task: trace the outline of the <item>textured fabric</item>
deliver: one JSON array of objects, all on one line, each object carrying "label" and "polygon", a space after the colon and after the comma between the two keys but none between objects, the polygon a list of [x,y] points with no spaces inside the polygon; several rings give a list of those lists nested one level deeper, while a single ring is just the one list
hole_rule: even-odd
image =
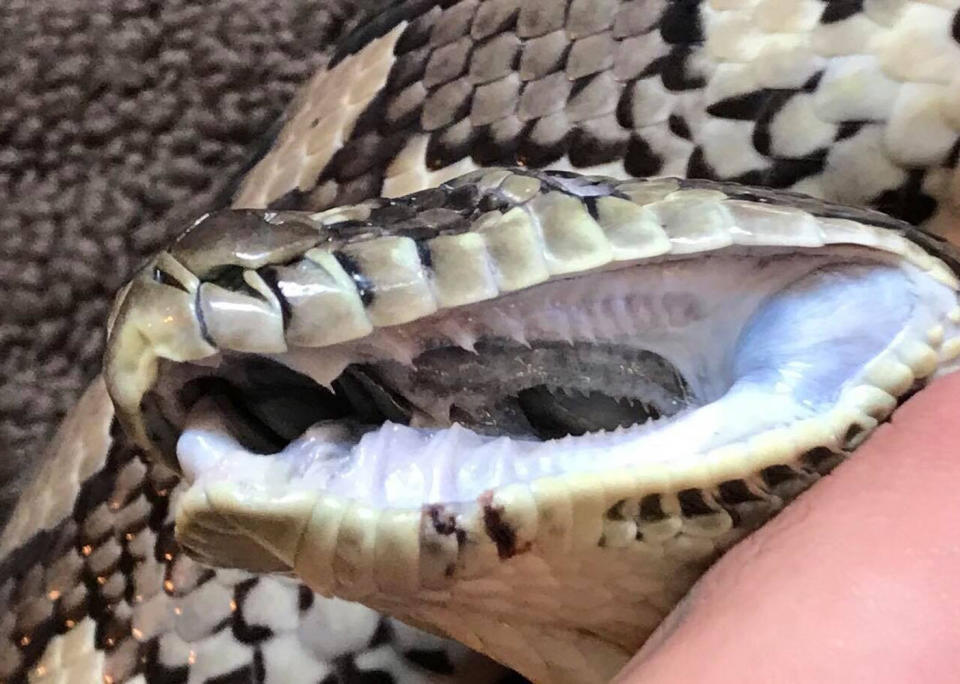
[{"label": "textured fabric", "polygon": [[0,483],[0,521],[5,520],[17,473],[23,473],[49,439],[58,422],[99,368],[104,323],[113,294],[143,259],[184,227],[185,221],[207,209],[226,179],[240,168],[249,151],[280,112],[300,82],[326,59],[327,48],[357,20],[357,9],[340,0],[214,0],[200,4],[185,0],[11,0],[0,4],[0,234]]}]

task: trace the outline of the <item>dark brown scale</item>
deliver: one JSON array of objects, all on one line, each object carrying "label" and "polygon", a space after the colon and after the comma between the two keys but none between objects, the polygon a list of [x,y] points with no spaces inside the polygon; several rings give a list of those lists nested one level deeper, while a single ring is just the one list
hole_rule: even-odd
[{"label": "dark brown scale", "polygon": [[650,494],[643,497],[640,502],[639,513],[639,520],[646,523],[657,522],[666,518],[667,516],[662,508],[660,494]]},{"label": "dark brown scale", "polygon": [[746,503],[764,500],[759,496],[751,491],[743,479],[723,481],[718,486],[718,493],[720,501],[724,504],[733,505]]},{"label": "dark brown scale", "polygon": [[[774,118],[798,91],[790,90],[769,90],[766,101],[758,106],[756,121],[752,136],[752,143],[755,149],[766,156],[772,155],[770,127]],[[716,104],[720,105],[731,100],[728,99]]]},{"label": "dark brown scale", "polygon": [[143,672],[148,682],[160,682],[172,684],[184,684],[188,681],[190,669],[187,663],[173,667],[169,667],[161,662],[159,650],[159,639],[155,638],[145,644],[143,654]]},{"label": "dark brown scale", "polygon": [[402,130],[415,129],[419,122],[422,112],[423,103],[426,97],[427,91],[422,82],[415,82],[394,96],[386,105],[384,120],[379,132],[388,134],[392,130]]},{"label": "dark brown scale", "polygon": [[352,139],[335,153],[324,176],[332,178],[341,183],[354,179],[377,168],[384,168],[396,155],[403,147],[406,141],[406,137],[401,135],[389,135],[385,137],[377,133],[368,133],[362,137]]},{"label": "dark brown scale", "polygon": [[519,148],[519,141],[522,137],[522,127],[516,135],[503,142],[497,140],[497,136],[491,126],[474,129],[474,133],[470,147],[470,156],[478,165],[485,166],[510,165],[516,162]]},{"label": "dark brown scale", "polygon": [[863,12],[863,0],[826,0],[826,2],[819,20],[821,24],[829,24],[839,22]]},{"label": "dark brown scale", "polygon": [[681,510],[681,514],[685,517],[693,517],[712,514],[717,511],[707,503],[704,492],[699,489],[684,489],[676,493]]},{"label": "dark brown scale", "polygon": [[662,167],[663,161],[662,157],[656,153],[652,149],[640,135],[634,134],[628,143],[624,160],[624,167],[627,173],[636,176],[652,176],[658,174]]},{"label": "dark brown scale", "polygon": [[273,630],[267,626],[247,623],[242,607],[247,596],[259,581],[256,577],[237,584],[234,590],[234,601],[238,608],[233,614],[231,625],[233,635],[240,643],[255,644],[273,637]]},{"label": "dark brown scale", "polygon": [[418,16],[409,23],[397,41],[394,50],[396,54],[403,54],[427,46],[433,26],[441,13],[441,8],[434,6]]},{"label": "dark brown scale", "polygon": [[799,159],[774,159],[772,164],[767,170],[762,172],[762,184],[772,188],[787,188],[804,179],[822,172],[825,168],[828,151],[825,149],[814,152]]},{"label": "dark brown scale", "polygon": [[770,105],[773,91],[766,89],[760,89],[743,94],[732,96],[716,102],[706,107],[706,112],[712,116],[737,120],[752,121],[757,120]]},{"label": "dark brown scale", "polygon": [[689,73],[689,63],[691,59],[692,49],[684,46],[675,46],[669,54],[660,61],[658,71],[665,87],[672,91],[679,91],[700,89],[706,86],[706,80],[701,74]]},{"label": "dark brown scale", "polygon": [[469,120],[465,119],[430,136],[427,147],[425,161],[426,167],[431,170],[437,170],[454,163],[470,155],[473,142],[477,134],[477,129],[471,126]]},{"label": "dark brown scale", "polygon": [[533,167],[546,165],[557,161],[566,155],[569,145],[569,132],[565,117],[561,114],[541,119],[530,123],[518,146],[517,155],[518,162],[524,165]]},{"label": "dark brown scale", "polygon": [[626,500],[620,500],[608,509],[605,515],[605,519],[613,521],[625,521],[627,518],[624,513],[623,509],[626,504]]},{"label": "dark brown scale", "polygon": [[767,467],[761,470],[760,474],[765,485],[770,488],[774,489],[783,484],[791,481],[799,477],[799,473],[790,466],[781,464]]},{"label": "dark brown scale", "polygon": [[692,140],[692,133],[686,120],[681,115],[671,114],[668,118],[668,125],[669,129],[674,135],[687,140]]},{"label": "dark brown scale", "polygon": [[666,9],[660,19],[659,27],[660,33],[665,42],[672,44],[689,45],[701,43],[704,39],[700,18],[700,8],[701,0],[673,0],[667,4]]}]

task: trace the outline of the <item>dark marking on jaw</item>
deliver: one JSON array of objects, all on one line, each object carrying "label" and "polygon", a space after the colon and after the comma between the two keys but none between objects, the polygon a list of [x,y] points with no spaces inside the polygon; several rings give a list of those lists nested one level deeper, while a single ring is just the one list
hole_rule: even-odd
[{"label": "dark marking on jaw", "polygon": [[530,547],[529,543],[518,549],[516,530],[507,522],[503,518],[504,510],[502,506],[494,506],[492,502],[493,492],[487,492],[477,500],[483,507],[483,518],[486,533],[497,547],[498,555],[501,560],[506,560],[520,553],[526,552]]},{"label": "dark marking on jaw", "polygon": [[623,509],[626,503],[626,499],[621,499],[608,509],[605,515],[607,520],[616,521],[625,521],[627,518],[624,513]]},{"label": "dark marking on jaw", "polygon": [[736,479],[722,482],[718,487],[718,494],[723,504],[733,505],[764,500],[759,496],[751,491],[743,479]]},{"label": "dark marking on jaw", "polygon": [[[900,406],[914,396],[918,392],[925,388],[928,383],[928,379],[916,379],[911,385],[904,393],[904,394],[897,398],[897,406]],[[879,420],[879,416],[873,415],[872,417]]]},{"label": "dark marking on jaw", "polygon": [[800,457],[800,461],[810,470],[819,474],[824,474],[830,470],[843,460],[843,455],[835,452],[826,447],[820,446],[812,449],[806,452]]},{"label": "dark marking on jaw", "polygon": [[717,511],[709,506],[705,499],[704,493],[701,489],[689,488],[677,492],[678,501],[680,505],[681,513],[684,517],[693,517],[712,514]]},{"label": "dark marking on jaw", "polygon": [[354,282],[363,305],[368,307],[373,303],[375,296],[372,282],[367,276],[363,274],[358,261],[350,255],[338,250],[334,252],[334,256],[344,270]]},{"label": "dark marking on jaw", "polygon": [[[435,504],[425,507],[425,512],[430,519],[435,532],[439,535],[444,536],[455,535],[459,547],[462,547],[466,540],[466,531],[456,525],[456,516],[452,513],[447,513],[444,506]],[[450,574],[453,574],[452,564],[447,569]]]},{"label": "dark marking on jaw", "polygon": [[662,508],[659,494],[650,494],[643,497],[640,502],[639,515],[639,520],[645,522],[657,522],[666,518],[667,516]]},{"label": "dark marking on jaw", "polygon": [[866,433],[866,429],[864,426],[857,424],[851,424],[844,434],[842,448],[846,451],[851,451],[857,447],[862,441]]},{"label": "dark marking on jaw", "polygon": [[443,536],[453,534],[457,531],[454,514],[445,513],[444,507],[440,505],[432,505],[427,507],[427,514],[430,519],[436,533]]},{"label": "dark marking on jaw", "polygon": [[782,464],[765,467],[760,472],[761,476],[765,485],[770,488],[775,488],[798,477],[798,473],[790,466]]}]

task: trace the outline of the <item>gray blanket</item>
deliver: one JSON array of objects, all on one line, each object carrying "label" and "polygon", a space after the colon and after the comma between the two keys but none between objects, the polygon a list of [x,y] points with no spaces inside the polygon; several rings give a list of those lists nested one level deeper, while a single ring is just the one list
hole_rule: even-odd
[{"label": "gray blanket", "polygon": [[297,85],[325,60],[328,47],[356,21],[356,10],[343,0],[34,0],[4,0],[0,10],[0,381],[0,527],[21,481],[82,389],[98,371],[103,344],[103,327],[113,293],[137,265],[206,208],[295,91]]}]

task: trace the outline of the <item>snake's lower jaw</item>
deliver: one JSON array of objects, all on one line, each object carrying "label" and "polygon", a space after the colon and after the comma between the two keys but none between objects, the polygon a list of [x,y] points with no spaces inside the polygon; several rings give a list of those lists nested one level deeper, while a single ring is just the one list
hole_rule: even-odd
[{"label": "snake's lower jaw", "polygon": [[[476,223],[420,242],[368,224],[399,215],[395,206],[343,208],[334,218],[281,216],[242,214],[236,241],[217,239],[205,247],[202,229],[189,233],[126,291],[113,325],[105,375],[120,416],[145,446],[178,466],[193,484],[175,505],[179,540],[192,554],[211,564],[297,574],[318,592],[356,600],[489,654],[537,681],[605,682],[619,669],[709,564],[858,446],[904,397],[934,375],[955,369],[960,352],[957,280],[943,262],[902,237],[910,229],[873,214],[858,214],[867,224],[835,217],[847,215],[793,195],[735,200],[714,189],[531,175],[499,171],[406,200],[416,216],[438,220],[438,203]],[[321,250],[318,234],[342,241]]]},{"label": "snake's lower jaw", "polygon": [[[641,394],[665,414],[670,392],[684,395],[678,412],[642,424],[542,441],[526,434],[492,436],[489,425],[411,427],[390,422],[362,427],[351,418],[323,421],[270,457],[249,450],[235,431],[236,419],[209,398],[196,402],[178,446],[180,464],[194,484],[179,505],[178,534],[185,547],[207,562],[262,571],[294,572],[319,592],[362,602],[492,655],[537,681],[606,681],[620,668],[713,559],[767,519],[856,447],[914,385],[938,371],[944,338],[956,335],[954,291],[907,264],[869,258],[857,250],[791,257],[720,257],[625,269],[542,286],[504,301],[382,333],[364,350],[366,376],[383,382],[372,399],[409,407],[425,401],[420,384],[435,378],[428,394],[450,392],[443,403],[449,413],[463,395],[435,379],[451,373],[494,405],[538,379],[519,373],[506,380],[472,375],[461,354],[497,374],[503,348],[529,366],[535,357],[552,385],[584,383],[577,375],[601,349],[635,361],[638,349],[661,351],[684,382],[677,384],[649,357],[639,367],[661,381]],[[328,384],[332,372],[319,351],[315,359],[275,356]],[[550,366],[550,341],[562,334],[582,341],[563,344],[578,368]],[[489,339],[466,352],[436,341],[442,328],[453,339]],[[385,357],[403,346],[413,368],[391,361],[369,362],[374,348]],[[613,330],[596,329],[618,302],[628,302]],[[527,345],[518,349],[494,330],[522,331]],[[537,317],[535,302],[557,302],[560,313]],[[240,366],[231,371],[238,387],[254,372]],[[278,375],[276,392],[294,392]],[[254,406],[253,411],[269,423],[277,419]],[[640,292],[649,308],[636,304]]]}]

